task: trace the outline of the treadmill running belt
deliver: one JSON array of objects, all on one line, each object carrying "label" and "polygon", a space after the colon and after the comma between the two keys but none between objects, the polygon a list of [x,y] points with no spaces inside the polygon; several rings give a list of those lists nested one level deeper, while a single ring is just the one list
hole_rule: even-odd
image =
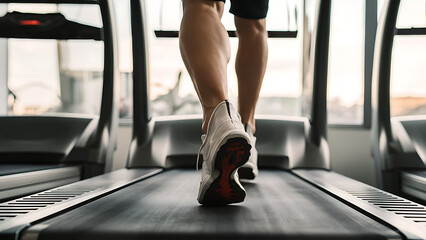
[{"label": "treadmill running belt", "polygon": [[154,239],[306,239],[400,239],[401,237],[394,231],[352,209],[290,173],[283,171],[263,170],[254,182],[244,182],[248,194],[245,203],[223,207],[204,207],[199,205],[196,200],[201,173],[189,170],[170,170],[156,176],[149,178],[55,218],[34,226],[34,229],[42,229],[38,239],[48,240],[59,239],[63,240],[70,239],[88,240],[99,239],[109,240]]}]

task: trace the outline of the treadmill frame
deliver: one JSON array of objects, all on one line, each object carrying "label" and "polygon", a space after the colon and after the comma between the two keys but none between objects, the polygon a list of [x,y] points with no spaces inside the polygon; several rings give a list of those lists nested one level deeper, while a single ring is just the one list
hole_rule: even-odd
[{"label": "treadmill frame", "polygon": [[[401,117],[391,117],[390,108],[390,86],[392,55],[394,37],[397,35],[408,35],[425,34],[417,28],[407,29],[400,29],[396,28],[397,17],[401,0],[386,0],[384,4],[377,31],[372,83],[372,129],[371,133],[372,147],[372,155],[375,159],[377,180],[379,187],[387,191],[424,203],[426,203],[426,198],[421,198],[422,194],[419,189],[419,194],[412,194],[412,191],[404,191],[404,185],[410,185],[410,183],[404,183],[408,178],[402,177],[405,171],[426,171],[426,162],[419,155],[408,135],[401,123]],[[414,120],[417,117],[403,117],[404,120],[410,119]]]}]

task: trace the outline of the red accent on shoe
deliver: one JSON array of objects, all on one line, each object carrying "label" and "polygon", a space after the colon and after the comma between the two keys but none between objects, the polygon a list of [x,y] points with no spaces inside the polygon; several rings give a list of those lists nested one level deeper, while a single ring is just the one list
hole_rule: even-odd
[{"label": "red accent on shoe", "polygon": [[[222,164],[222,173],[221,178],[219,182],[220,188],[216,190],[223,197],[228,199],[232,198],[232,189],[230,185],[230,182],[233,172],[237,167],[241,161],[244,161],[243,157],[245,153],[245,148],[242,143],[237,142],[233,142],[235,143],[230,144],[227,149],[224,156]],[[236,160],[232,162],[233,158]]]}]

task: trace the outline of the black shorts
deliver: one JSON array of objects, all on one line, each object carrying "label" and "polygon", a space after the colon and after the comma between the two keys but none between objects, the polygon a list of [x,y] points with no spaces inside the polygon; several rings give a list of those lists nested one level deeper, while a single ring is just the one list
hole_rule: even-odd
[{"label": "black shorts", "polygon": [[[250,19],[261,19],[266,18],[267,12],[268,12],[269,0],[229,0],[231,1],[231,5],[230,12],[236,16],[243,18]],[[211,0],[214,1],[220,1],[225,2],[225,0]]]}]

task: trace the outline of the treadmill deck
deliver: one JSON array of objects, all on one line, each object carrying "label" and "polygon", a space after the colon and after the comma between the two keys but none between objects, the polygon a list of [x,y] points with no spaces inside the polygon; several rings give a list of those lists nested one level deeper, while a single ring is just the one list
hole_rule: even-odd
[{"label": "treadmill deck", "polygon": [[[402,239],[396,232],[367,217],[288,172],[276,170],[263,170],[255,181],[242,183],[248,192],[244,203],[222,207],[206,207],[199,205],[196,200],[201,173],[190,170],[169,170],[120,190],[81,207],[30,228],[22,239],[37,235],[39,239],[78,239],[82,240],[103,239],[163,239],[167,238],[178,239],[359,239]],[[40,231],[38,236],[34,231]]]}]

